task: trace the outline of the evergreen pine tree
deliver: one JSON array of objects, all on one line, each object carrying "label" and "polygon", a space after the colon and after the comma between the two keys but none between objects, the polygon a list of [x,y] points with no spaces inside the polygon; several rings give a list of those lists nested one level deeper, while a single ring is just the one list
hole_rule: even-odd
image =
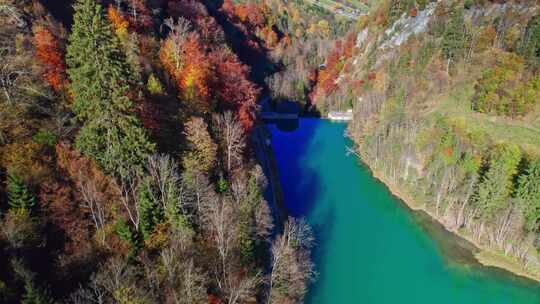
[{"label": "evergreen pine tree", "polygon": [[129,73],[124,57],[120,50],[118,41],[112,33],[110,26],[104,17],[101,6],[93,0],[78,0],[75,5],[74,21],[67,49],[66,59],[68,66],[68,73],[71,80],[71,89],[74,99],[73,111],[77,114],[77,118],[83,121],[102,116],[110,108],[109,103],[115,102],[117,107],[126,110],[132,108],[129,99],[113,99],[113,88],[121,91],[119,95],[125,95],[128,89],[127,85]]},{"label": "evergreen pine tree", "polygon": [[540,221],[540,160],[536,160],[529,165],[526,174],[520,176],[517,195],[521,203],[526,221],[526,227],[530,230],[536,230]]},{"label": "evergreen pine tree", "polygon": [[88,121],[81,129],[76,139],[76,147],[85,154],[95,159],[107,172],[116,174],[120,176],[127,176],[133,167],[141,168],[144,161],[154,151],[154,146],[147,137],[147,133],[134,116],[116,117],[106,116],[101,119]]},{"label": "evergreen pine tree", "polygon": [[23,180],[14,173],[10,173],[7,178],[8,183],[7,186],[8,202],[11,208],[16,209],[26,209],[28,210],[35,206],[36,202],[35,198],[31,192],[25,184]]},{"label": "evergreen pine tree", "polygon": [[54,303],[47,289],[41,288],[35,285],[34,281],[27,281],[25,284],[25,293],[21,301],[22,304],[50,304]]},{"label": "evergreen pine tree", "polygon": [[459,7],[457,10],[453,11],[449,21],[447,23],[443,34],[442,43],[442,50],[445,57],[450,62],[455,60],[462,55],[465,48],[466,39],[466,35],[464,22],[463,9]]},{"label": "evergreen pine tree", "polygon": [[68,72],[71,82],[71,89],[74,100],[73,110],[78,120],[84,123],[76,141],[76,146],[80,151],[96,160],[106,171],[120,176],[124,175],[133,168],[141,168],[143,162],[154,149],[154,145],[149,141],[147,133],[135,115],[133,104],[128,96],[130,85],[134,83],[133,74],[121,49],[118,39],[112,32],[110,25],[103,15],[102,7],[93,0],[78,0],[75,6],[74,21],[67,51]]},{"label": "evergreen pine tree", "polygon": [[518,146],[514,145],[498,146],[493,152],[489,164],[489,168],[478,187],[478,192],[476,195],[476,203],[486,217],[490,218],[494,216],[496,212],[506,207],[507,200],[514,190],[513,180],[518,170],[518,166],[521,160],[521,152]]},{"label": "evergreen pine tree", "polygon": [[141,248],[141,244],[139,236],[132,226],[131,226],[122,219],[118,219],[116,223],[115,228],[116,232],[120,239],[124,241],[130,245],[129,258],[134,257]]},{"label": "evergreen pine tree", "polygon": [[531,18],[528,24],[524,34],[522,38],[518,43],[518,52],[525,57],[533,60],[538,64],[540,64],[540,15],[536,15],[535,17]]},{"label": "evergreen pine tree", "polygon": [[140,223],[139,223],[142,236],[146,240],[152,233],[156,224],[160,223],[163,219],[163,210],[160,208],[161,206],[155,202],[152,196],[151,191],[152,191],[148,182],[145,182],[139,190],[138,195],[138,199],[140,218]]}]

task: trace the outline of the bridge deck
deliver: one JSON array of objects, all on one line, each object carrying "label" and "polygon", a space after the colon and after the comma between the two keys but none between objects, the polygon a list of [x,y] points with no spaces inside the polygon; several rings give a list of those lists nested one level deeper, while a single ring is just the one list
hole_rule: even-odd
[{"label": "bridge deck", "polygon": [[281,120],[286,119],[284,120],[291,119],[298,119],[298,117],[299,117],[297,113],[286,113],[268,112],[262,112],[261,111],[260,116],[262,119],[271,120]]}]

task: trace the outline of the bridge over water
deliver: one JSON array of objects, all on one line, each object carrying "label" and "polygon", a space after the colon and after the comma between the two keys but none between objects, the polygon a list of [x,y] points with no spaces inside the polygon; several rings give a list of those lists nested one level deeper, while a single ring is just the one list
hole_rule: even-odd
[{"label": "bridge over water", "polygon": [[299,117],[298,113],[287,113],[269,112],[260,112],[259,116],[264,120],[289,120],[298,119]]}]

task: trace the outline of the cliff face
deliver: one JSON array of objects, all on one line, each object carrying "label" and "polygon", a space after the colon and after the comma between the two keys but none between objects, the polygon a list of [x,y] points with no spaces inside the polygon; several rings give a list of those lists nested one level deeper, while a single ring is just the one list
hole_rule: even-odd
[{"label": "cliff face", "polygon": [[533,1],[494,3],[486,1],[439,1],[420,6],[417,2],[389,1],[382,4],[369,15],[358,21],[353,49],[346,49],[347,42],[337,44],[329,57],[313,93],[315,105],[322,110],[353,107],[354,118],[349,131],[363,159],[381,178],[445,225],[478,245],[508,257],[534,276],[540,274],[538,216],[540,209],[540,176],[535,172],[540,154],[539,67],[539,6]]}]

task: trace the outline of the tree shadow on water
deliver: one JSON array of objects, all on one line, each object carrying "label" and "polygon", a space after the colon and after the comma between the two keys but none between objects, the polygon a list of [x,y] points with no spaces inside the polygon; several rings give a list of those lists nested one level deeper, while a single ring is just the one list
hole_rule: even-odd
[{"label": "tree shadow on water", "polygon": [[285,205],[289,212],[289,215],[296,217],[308,216],[319,193],[321,184],[319,176],[315,169],[307,167],[306,158],[309,153],[316,153],[316,151],[311,151],[313,139],[320,125],[320,121],[313,119],[301,119],[299,122],[299,128],[290,132],[282,130],[275,125],[270,125],[272,136],[272,142],[273,150],[278,166],[279,175],[284,197]]}]

